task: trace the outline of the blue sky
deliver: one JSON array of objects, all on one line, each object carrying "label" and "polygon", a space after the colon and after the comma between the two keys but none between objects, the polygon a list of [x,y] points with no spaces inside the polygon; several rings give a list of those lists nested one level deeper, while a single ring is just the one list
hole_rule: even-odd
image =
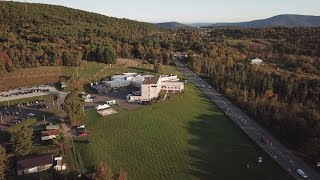
[{"label": "blue sky", "polygon": [[157,22],[176,21],[184,23],[199,22],[232,22],[253,20],[270,17],[275,15],[284,14],[320,15],[320,0],[26,0],[30,2],[60,5],[98,13],[119,18],[125,18],[148,22]]}]

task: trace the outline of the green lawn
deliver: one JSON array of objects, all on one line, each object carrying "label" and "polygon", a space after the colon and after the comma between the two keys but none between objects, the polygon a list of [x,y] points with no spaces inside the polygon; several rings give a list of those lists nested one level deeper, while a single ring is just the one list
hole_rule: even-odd
[{"label": "green lawn", "polygon": [[[135,179],[139,180],[146,179],[212,179],[223,180],[236,179],[251,180],[288,179],[292,179],[287,174],[277,163],[272,160],[260,149],[214,105],[203,95],[201,91],[188,83],[185,94],[175,96],[173,99],[162,103],[133,110],[122,110],[117,114],[106,117],[101,117],[94,111],[90,111],[86,113],[86,123],[90,133],[89,139],[93,142],[90,144],[75,144],[77,156],[80,162],[80,166],[82,170],[90,170],[92,166],[100,162],[106,162],[110,166],[115,168],[124,167],[128,172],[129,179]],[[263,163],[259,164],[257,162],[259,156],[263,156]],[[250,164],[250,168],[246,168],[246,164]]]}]

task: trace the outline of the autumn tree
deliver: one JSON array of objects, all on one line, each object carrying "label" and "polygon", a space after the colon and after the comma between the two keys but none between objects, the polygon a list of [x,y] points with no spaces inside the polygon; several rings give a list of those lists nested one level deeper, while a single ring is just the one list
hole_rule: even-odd
[{"label": "autumn tree", "polygon": [[114,179],[114,175],[112,171],[108,165],[104,163],[101,163],[96,166],[92,175],[92,179],[95,180],[112,180]]},{"label": "autumn tree", "polygon": [[32,150],[33,146],[33,141],[32,143],[33,135],[33,129],[29,127],[21,126],[20,128],[11,132],[10,133],[11,138],[10,141],[13,145],[14,153],[18,156],[26,155],[27,154]]},{"label": "autumn tree", "polygon": [[160,73],[162,68],[161,69],[162,65],[159,63],[155,63],[153,68],[154,72],[159,73]]},{"label": "autumn tree", "polygon": [[68,94],[63,105],[63,109],[65,110],[67,114],[71,124],[76,124],[82,121],[83,119],[84,114],[83,112],[84,108],[83,104],[80,100],[80,99],[77,95],[77,93],[72,93]]},{"label": "autumn tree", "polygon": [[0,146],[0,163],[1,161],[0,166],[0,180],[5,180],[5,174],[7,163],[7,156],[5,148],[2,146]]},{"label": "autumn tree", "polygon": [[117,180],[127,180],[127,172],[122,168],[121,167],[118,173]]}]

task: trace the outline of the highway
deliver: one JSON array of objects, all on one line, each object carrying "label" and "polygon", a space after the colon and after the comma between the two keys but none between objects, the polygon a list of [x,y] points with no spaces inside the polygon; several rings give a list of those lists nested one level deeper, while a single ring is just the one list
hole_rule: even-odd
[{"label": "highway", "polygon": [[[316,180],[320,180],[320,176],[315,170],[310,167],[302,160],[295,155],[283,145],[266,130],[255,121],[244,113],[238,108],[231,103],[228,99],[223,96],[215,89],[208,84],[192,71],[183,64],[179,62],[176,62],[178,68],[181,72],[187,76],[189,82],[193,83],[201,89],[210,99],[212,101],[226,113],[230,118],[235,123],[253,140],[272,158],[277,162],[290,174],[297,180],[304,179]],[[297,173],[297,169],[302,169],[307,176],[307,178],[303,178],[302,176]],[[267,142],[262,140],[263,137],[269,141]]]}]

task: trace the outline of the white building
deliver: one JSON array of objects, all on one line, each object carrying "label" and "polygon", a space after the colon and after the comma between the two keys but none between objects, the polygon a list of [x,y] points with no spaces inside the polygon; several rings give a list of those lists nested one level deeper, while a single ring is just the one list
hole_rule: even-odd
[{"label": "white building", "polygon": [[111,88],[119,88],[128,86],[132,84],[133,85],[137,87],[140,87],[143,82],[145,78],[151,77],[155,77],[152,75],[141,76],[140,74],[136,73],[125,73],[121,75],[118,75],[112,76],[110,81],[102,81],[105,85]]},{"label": "white building", "polygon": [[257,59],[254,59],[250,60],[250,63],[253,64],[262,64],[263,60],[261,59],[255,58]]},{"label": "white building", "polygon": [[150,77],[145,79],[141,85],[140,95],[132,95],[129,97],[129,101],[149,101],[158,97],[161,90],[162,91],[166,91],[164,92],[169,93],[182,92],[184,89],[184,83],[182,82],[175,76],[170,75],[170,76]]},{"label": "white building", "polygon": [[116,75],[111,77],[111,81],[104,81],[102,82],[108,86],[108,87],[115,88],[125,87],[131,85],[140,88],[140,91],[136,91],[126,96],[126,99],[133,102],[134,101],[149,101],[158,97],[161,90],[165,91],[167,93],[182,92],[184,89],[184,83],[180,81],[180,80],[177,76],[173,75],[165,75],[158,77],[153,76],[155,75],[145,75],[141,76],[140,74],[134,73],[125,73],[121,75]]}]

